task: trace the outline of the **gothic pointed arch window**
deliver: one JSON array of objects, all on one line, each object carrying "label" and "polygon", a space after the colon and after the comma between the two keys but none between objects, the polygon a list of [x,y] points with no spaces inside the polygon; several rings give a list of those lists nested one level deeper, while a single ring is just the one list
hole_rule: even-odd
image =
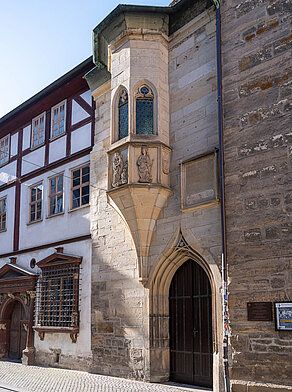
[{"label": "gothic pointed arch window", "polygon": [[153,92],[151,88],[144,83],[138,90],[135,97],[136,99],[136,134],[154,134],[154,96]]},{"label": "gothic pointed arch window", "polygon": [[124,87],[120,92],[118,100],[118,138],[119,140],[124,138],[129,135],[128,134],[128,95],[127,91]]}]

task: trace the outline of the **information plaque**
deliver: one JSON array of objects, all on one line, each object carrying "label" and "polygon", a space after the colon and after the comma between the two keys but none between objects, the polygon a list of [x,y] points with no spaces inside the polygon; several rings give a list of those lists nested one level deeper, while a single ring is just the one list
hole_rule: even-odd
[{"label": "information plaque", "polygon": [[275,305],[275,316],[276,330],[283,331],[292,331],[292,302],[276,302]]},{"label": "information plaque", "polygon": [[247,309],[248,321],[273,321],[272,302],[251,302],[247,303]]}]

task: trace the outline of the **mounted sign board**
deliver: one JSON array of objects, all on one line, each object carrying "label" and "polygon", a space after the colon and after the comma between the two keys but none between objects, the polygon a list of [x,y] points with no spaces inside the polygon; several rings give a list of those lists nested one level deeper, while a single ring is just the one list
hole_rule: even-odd
[{"label": "mounted sign board", "polygon": [[275,305],[275,314],[276,330],[283,331],[292,331],[292,302],[276,302]]},{"label": "mounted sign board", "polygon": [[249,302],[251,303],[247,303],[247,309],[248,321],[271,321],[273,320],[272,307],[272,302]]}]

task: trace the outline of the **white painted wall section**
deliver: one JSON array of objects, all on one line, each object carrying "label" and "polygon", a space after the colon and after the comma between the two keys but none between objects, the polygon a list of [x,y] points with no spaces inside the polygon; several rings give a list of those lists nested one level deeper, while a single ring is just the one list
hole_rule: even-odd
[{"label": "white painted wall section", "polygon": [[18,132],[16,133],[15,134],[11,136],[10,143],[11,143],[10,150],[10,156],[13,157],[16,155],[17,155],[18,151]]},{"label": "white painted wall section", "polygon": [[31,135],[31,124],[23,129],[23,138],[22,149],[25,150],[31,146],[31,139],[30,141]]},{"label": "white painted wall section", "polygon": [[54,162],[65,157],[66,155],[66,140],[67,136],[65,135],[49,143],[49,163]]},{"label": "white painted wall section", "polygon": [[35,170],[45,165],[44,164],[45,152],[45,148],[44,146],[39,148],[24,156],[22,160],[22,169],[21,174],[23,175]]},{"label": "white painted wall section", "polygon": [[80,95],[82,99],[83,98],[91,107],[92,103],[92,97],[91,90],[87,90],[87,91]]},{"label": "white painted wall section", "polygon": [[17,162],[15,161],[1,167],[0,168],[0,185],[7,184],[12,181],[16,179],[16,170]]},{"label": "white painted wall section", "polygon": [[89,123],[78,129],[72,132],[71,137],[71,152],[72,154],[81,150],[87,147],[91,147],[91,123]]},{"label": "white painted wall section", "polygon": [[[14,223],[15,200],[15,186],[7,189],[0,193],[0,199],[6,196],[7,200],[7,204],[6,227],[6,231],[0,232],[0,253],[7,253],[13,251],[13,245]],[[9,261],[8,257],[5,259],[0,259],[0,267]]]},{"label": "white painted wall section", "polygon": [[72,125],[73,125],[89,117],[89,115],[77,102],[73,100],[72,103]]}]

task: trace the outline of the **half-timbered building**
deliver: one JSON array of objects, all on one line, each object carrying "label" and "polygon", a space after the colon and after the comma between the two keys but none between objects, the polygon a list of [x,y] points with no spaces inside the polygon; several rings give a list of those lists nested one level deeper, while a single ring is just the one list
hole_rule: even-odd
[{"label": "half-timbered building", "polygon": [[82,76],[92,67],[92,58],[89,58],[43,90],[2,118],[0,122],[1,163],[0,170],[0,209],[1,213],[0,236],[0,296],[0,356],[18,359],[22,357],[23,362],[42,362],[44,356],[49,364],[58,363],[60,351],[69,358],[78,356],[86,361],[90,355],[90,283],[91,247],[90,224],[90,154],[93,145],[94,125],[94,106],[90,90]]}]

